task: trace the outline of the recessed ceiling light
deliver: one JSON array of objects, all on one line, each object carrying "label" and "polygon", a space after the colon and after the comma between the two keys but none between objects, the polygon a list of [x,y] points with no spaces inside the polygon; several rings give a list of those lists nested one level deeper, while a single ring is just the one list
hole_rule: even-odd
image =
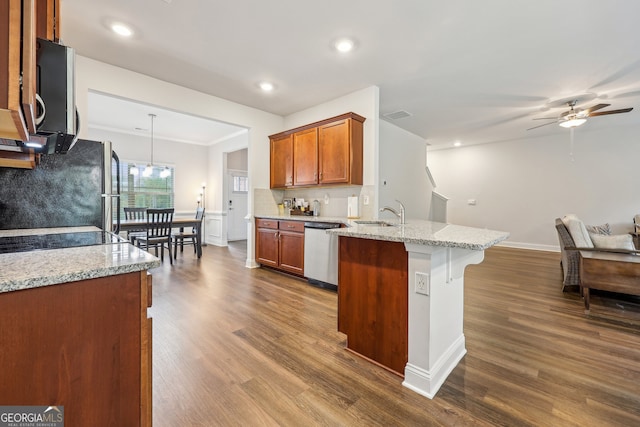
[{"label": "recessed ceiling light", "polygon": [[124,37],[129,37],[133,35],[133,32],[131,28],[124,24],[120,23],[113,23],[111,26],[112,31],[113,31],[117,34]]},{"label": "recessed ceiling light", "polygon": [[459,147],[463,144],[459,141],[457,141],[452,144],[456,147]]},{"label": "recessed ceiling light", "polygon": [[272,83],[264,81],[266,82],[264,82],[259,83],[259,85],[260,89],[265,92],[269,92],[273,91],[274,87],[274,86]]},{"label": "recessed ceiling light", "polygon": [[354,47],[354,41],[350,39],[344,38],[337,41],[336,42],[334,46],[339,52],[344,53],[350,52]]}]

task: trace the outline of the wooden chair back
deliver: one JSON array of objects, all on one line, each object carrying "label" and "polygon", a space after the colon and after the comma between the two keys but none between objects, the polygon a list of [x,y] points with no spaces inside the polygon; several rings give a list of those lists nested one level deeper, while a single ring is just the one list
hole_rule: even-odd
[{"label": "wooden chair back", "polygon": [[147,238],[152,239],[171,236],[172,222],[173,220],[174,208],[160,209],[151,208],[146,210],[147,222]]},{"label": "wooden chair back", "polygon": [[146,217],[147,208],[145,207],[125,207],[124,209],[125,219],[130,220],[144,220]]}]

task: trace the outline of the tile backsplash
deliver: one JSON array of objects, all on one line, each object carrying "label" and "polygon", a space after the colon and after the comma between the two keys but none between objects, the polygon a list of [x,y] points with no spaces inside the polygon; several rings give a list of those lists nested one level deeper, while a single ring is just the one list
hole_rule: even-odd
[{"label": "tile backsplash", "polygon": [[[314,188],[307,188],[280,190],[255,189],[254,194],[254,215],[265,214],[273,215],[278,213],[277,204],[282,203],[282,198],[290,198],[303,199],[311,203],[314,199],[320,201],[320,216],[333,217],[347,217],[347,198],[354,195],[359,197],[360,217],[366,219],[371,219],[375,217],[375,197],[374,186],[368,186],[363,186],[326,187]],[[368,205],[364,204],[365,198],[368,198]]]}]

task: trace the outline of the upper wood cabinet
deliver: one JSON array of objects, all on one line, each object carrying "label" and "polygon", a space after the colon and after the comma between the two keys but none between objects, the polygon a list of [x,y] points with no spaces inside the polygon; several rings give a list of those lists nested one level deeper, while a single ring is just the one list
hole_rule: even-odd
[{"label": "upper wood cabinet", "polygon": [[319,184],[341,184],[346,183],[356,185],[362,185],[363,165],[363,143],[363,122],[351,119],[346,119],[319,126],[319,150]]},{"label": "upper wood cabinet", "polygon": [[271,161],[270,176],[270,188],[283,188],[293,185],[293,135],[284,135],[276,138],[271,138],[270,147],[270,157]]},{"label": "upper wood cabinet", "polygon": [[60,0],[36,0],[36,13],[37,17],[36,22],[36,34],[38,38],[46,39],[55,42],[60,42]]},{"label": "upper wood cabinet", "polygon": [[[349,113],[293,129],[270,136],[271,146],[271,188],[306,187],[318,185],[333,185],[337,184],[362,185],[363,181],[363,125],[365,118],[354,113]],[[283,154],[285,145],[284,141],[291,141],[291,157]],[[293,174],[293,179],[284,179],[290,169]]]},{"label": "upper wood cabinet", "polygon": [[35,31],[35,0],[6,0],[0,3],[0,138],[26,141],[30,132],[35,132],[35,48],[36,44]]},{"label": "upper wood cabinet", "polygon": [[318,128],[312,128],[300,131],[293,134],[293,156],[294,186],[304,186],[317,184],[318,180]]},{"label": "upper wood cabinet", "polygon": [[[36,134],[36,60],[37,36],[58,42],[60,25],[60,0],[3,0],[0,4],[0,139],[26,141],[30,134]],[[34,168],[40,156],[29,152],[24,156],[0,150],[0,167]]]}]

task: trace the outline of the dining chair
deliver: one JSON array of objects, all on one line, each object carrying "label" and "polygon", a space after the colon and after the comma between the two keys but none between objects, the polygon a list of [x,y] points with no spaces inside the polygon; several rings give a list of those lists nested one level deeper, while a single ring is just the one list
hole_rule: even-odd
[{"label": "dining chair", "polygon": [[148,252],[151,247],[155,247],[155,255],[158,256],[158,248],[160,248],[160,257],[163,262],[164,258],[164,249],[166,244],[169,254],[170,263],[172,264],[171,237],[171,233],[174,210],[173,208],[165,209],[153,209],[151,208],[146,210],[146,231],[144,236],[136,236],[137,247],[146,249]]},{"label": "dining chair", "polygon": [[[124,214],[126,220],[145,220],[147,208],[145,207],[124,207]],[[133,244],[135,244],[135,239],[140,236],[146,236],[146,226],[143,225],[139,228],[131,229],[127,231],[127,239]]]},{"label": "dining chair", "polygon": [[[192,244],[196,254],[197,244],[197,236],[198,228],[194,226],[190,232],[186,232],[182,229],[177,233],[172,233],[172,238],[174,246],[174,259],[177,259],[177,253],[178,243],[180,243],[180,252],[183,252],[185,243],[185,239],[191,240],[185,244]],[[196,211],[195,219],[201,223],[197,226],[201,228],[201,224],[204,217],[204,208],[199,207]]]}]

